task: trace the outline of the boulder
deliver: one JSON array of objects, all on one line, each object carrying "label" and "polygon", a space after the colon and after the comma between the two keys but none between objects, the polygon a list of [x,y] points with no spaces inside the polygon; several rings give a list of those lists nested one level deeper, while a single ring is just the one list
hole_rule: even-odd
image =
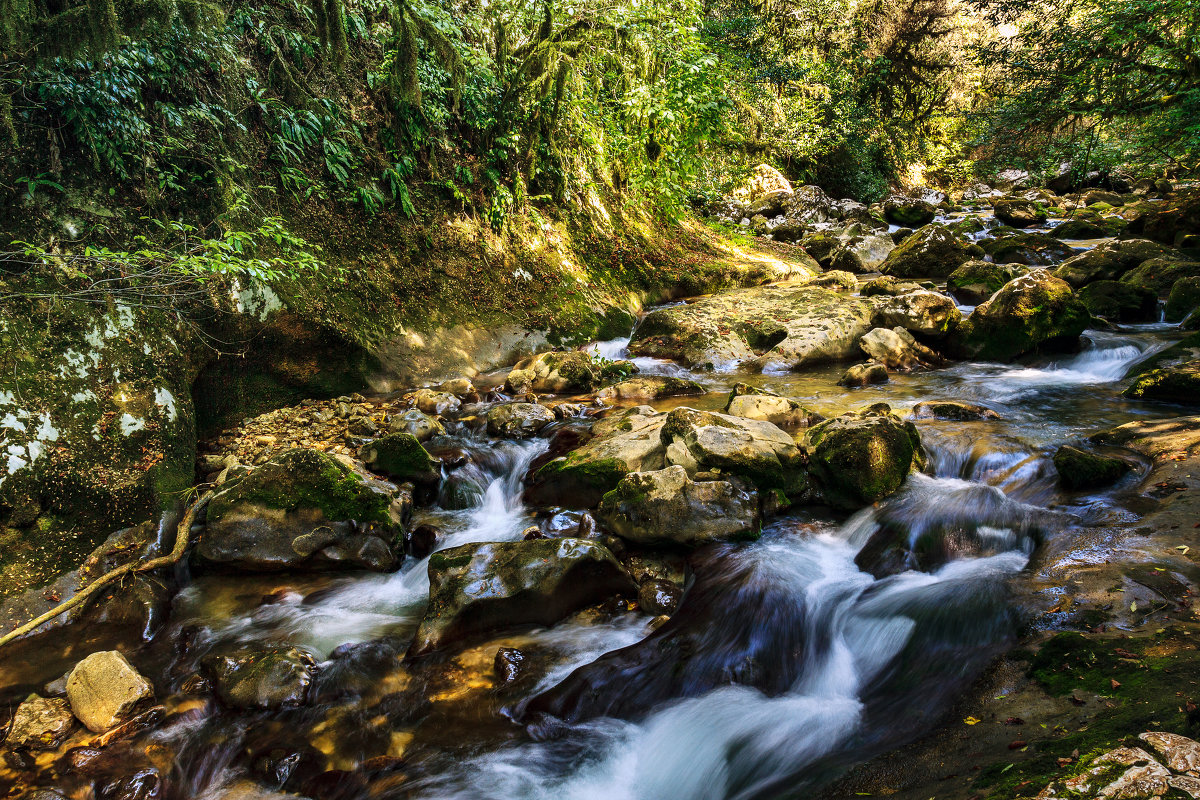
[{"label": "boulder", "polygon": [[1121,276],[1120,282],[1152,292],[1156,297],[1165,297],[1176,282],[1182,278],[1200,276],[1200,262],[1186,260],[1176,260],[1172,258],[1153,258],[1143,262]]},{"label": "boulder", "polygon": [[660,435],[665,449],[665,463],[682,465],[691,476],[697,472],[718,472],[742,478],[764,491],[778,489],[788,496],[802,495],[808,487],[803,455],[791,436],[770,422],[684,408],[676,409],[667,414]]},{"label": "boulder", "polygon": [[588,352],[581,351],[542,353],[519,362],[508,375],[505,382],[505,389],[512,393],[542,392],[556,394],[589,392],[601,384],[600,369]]},{"label": "boulder", "polygon": [[637,406],[610,415],[596,422],[592,429],[593,437],[582,446],[539,467],[531,477],[525,496],[532,502],[544,505],[566,505],[576,507],[592,507],[599,503],[604,494],[614,489],[622,477],[630,472],[660,469],[665,466],[665,448],[659,435],[667,416],[648,406]]},{"label": "boulder", "polygon": [[780,193],[790,195],[794,192],[792,185],[777,169],[766,164],[760,164],[755,167],[746,183],[734,190],[731,195],[734,200],[745,205],[750,206],[768,196]]},{"label": "boulder", "polygon": [[1177,192],[1161,203],[1153,204],[1145,211],[1131,221],[1128,229],[1130,233],[1176,247],[1185,236],[1200,234],[1200,191],[1190,190]]},{"label": "boulder", "polygon": [[487,430],[490,435],[507,438],[522,439],[537,435],[542,429],[555,420],[554,412],[545,406],[533,403],[508,403],[492,407],[487,413]]},{"label": "boulder", "polygon": [[883,203],[883,213],[888,222],[898,225],[910,227],[919,227],[931,224],[936,214],[936,209],[933,204],[921,199],[892,195],[885,199]]},{"label": "boulder", "polygon": [[1165,319],[1169,322],[1179,322],[1186,318],[1190,313],[1200,305],[1200,276],[1189,276],[1178,279],[1172,286],[1165,307]]},{"label": "boulder", "polygon": [[981,253],[977,248],[942,225],[931,224],[919,229],[891,252],[881,268],[881,272],[900,278],[945,278],[959,266],[972,258],[972,253]]},{"label": "boulder", "polygon": [[429,415],[416,408],[412,408],[388,418],[388,430],[393,433],[401,433],[410,435],[420,442],[424,442],[435,436],[445,434],[445,429],[437,418]]},{"label": "boulder", "polygon": [[841,292],[852,292],[857,289],[858,281],[854,274],[845,270],[831,269],[819,275],[802,280],[805,286],[814,286]]},{"label": "boulder", "polygon": [[892,414],[885,405],[865,412],[848,414],[825,421],[807,430],[803,440],[803,449],[808,459],[810,472],[824,500],[836,509],[853,510],[873,503],[895,492],[914,469],[921,469],[925,462],[919,434],[914,425]]},{"label": "boulder", "polygon": [[460,641],[507,628],[534,625],[550,626],[585,606],[598,603],[616,594],[636,595],[637,588],[609,550],[594,541],[575,538],[562,538],[512,542],[467,544],[435,552],[429,559],[430,601],[408,652],[409,658],[425,655]]},{"label": "boulder", "polygon": [[1102,203],[1114,207],[1119,207],[1125,204],[1124,200],[1121,196],[1115,192],[1099,189],[1095,189],[1085,193],[1081,199],[1085,206],[1090,206]]},{"label": "boulder", "polygon": [[854,365],[847,369],[838,382],[839,385],[851,388],[887,383],[889,379],[886,368],[882,364],[872,363]]},{"label": "boulder", "polygon": [[958,401],[922,401],[914,406],[912,410],[912,417],[919,420],[930,419],[953,421],[976,421],[1001,419],[1000,415],[992,409],[976,404]]},{"label": "boulder", "polygon": [[770,393],[759,393],[763,391],[738,383],[731,393],[724,412],[733,416],[766,421],[779,426],[806,426],[820,420],[820,415],[805,408],[796,401]]},{"label": "boulder", "polygon": [[604,496],[596,516],[608,529],[625,539],[643,545],[673,544],[694,547],[714,541],[757,537],[760,528],[759,501],[756,493],[730,481],[718,480],[698,482],[691,480],[683,466],[673,465],[662,470],[629,474],[622,479],[615,490]]},{"label": "boulder", "polygon": [[797,282],[787,282],[710,296],[693,303],[655,310],[646,316],[635,333],[629,348],[632,354],[677,359],[689,365],[715,369],[729,369],[742,363],[764,368],[794,369],[811,364],[850,358],[857,350],[857,340],[869,329],[874,306],[868,301]]},{"label": "boulder", "polygon": [[1189,260],[1184,254],[1158,243],[1143,238],[1108,242],[1065,260],[1055,271],[1055,275],[1078,289],[1094,280],[1118,280],[1126,273],[1141,264],[1152,259],[1166,258],[1184,261]]},{"label": "boulder", "polygon": [[935,353],[920,343],[904,328],[897,327],[893,329],[879,328],[873,329],[860,340],[860,346],[866,355],[889,370],[907,371],[923,367],[927,368],[943,364],[942,359]]},{"label": "boulder", "polygon": [[439,465],[424,448],[415,436],[407,433],[393,433],[364,445],[359,452],[359,456],[369,469],[378,474],[384,475],[399,482],[410,481],[419,484],[436,484],[440,478]]},{"label": "boulder", "polygon": [[863,284],[860,288],[861,296],[868,297],[884,295],[888,296],[895,296],[923,290],[922,284],[911,281],[901,281],[890,275],[880,275]]},{"label": "boulder", "polygon": [[1079,299],[1093,315],[1107,319],[1112,322],[1129,323],[1152,322],[1157,321],[1159,316],[1157,298],[1154,292],[1145,288],[1118,281],[1104,280],[1090,283],[1077,292]]},{"label": "boulder", "polygon": [[834,251],[841,245],[841,240],[830,231],[817,231],[805,235],[800,241],[801,247],[823,268],[829,268]]},{"label": "boulder", "polygon": [[965,319],[953,339],[953,346],[966,357],[992,361],[1008,361],[1031,352],[1078,349],[1080,335],[1090,321],[1091,315],[1071,290],[1070,285],[1044,270],[1036,270],[1009,282]]},{"label": "boulder", "polygon": [[78,663],[67,678],[66,693],[73,714],[90,730],[96,733],[102,733],[128,720],[142,706],[153,700],[154,688],[118,651],[101,651],[92,654]]},{"label": "boulder", "polygon": [[1131,470],[1130,464],[1122,459],[1079,449],[1070,445],[1063,445],[1056,452],[1053,459],[1060,481],[1065,488],[1073,491],[1095,489],[1111,485]]},{"label": "boulder", "polygon": [[1020,274],[1020,268],[1009,265],[998,264],[981,260],[970,260],[959,266],[947,279],[947,289],[962,302],[975,305],[985,302],[989,298],[1005,284]]},{"label": "boulder", "polygon": [[44,698],[36,694],[31,694],[16,708],[4,744],[11,749],[42,750],[56,750],[75,727],[75,718],[66,699],[60,698]]},{"label": "boulder", "polygon": [[426,414],[437,416],[456,413],[461,407],[461,399],[453,393],[424,388],[414,392],[410,399],[418,410]]},{"label": "boulder", "polygon": [[996,218],[1005,224],[1017,228],[1026,228],[1043,224],[1047,219],[1047,212],[1037,204],[1028,200],[1017,198],[1007,198],[994,201],[993,212]]},{"label": "boulder", "polygon": [[1050,233],[1056,238],[1064,240],[1081,240],[1094,239],[1117,236],[1126,228],[1128,223],[1119,217],[1104,217],[1097,215],[1092,217],[1070,219],[1055,227]]},{"label": "boulder", "polygon": [[845,240],[829,255],[829,269],[856,273],[876,272],[895,246],[891,238],[883,235],[852,236]]},{"label": "boulder", "polygon": [[708,390],[701,384],[692,380],[668,376],[645,376],[630,379],[601,390],[595,396],[606,401],[621,400],[650,400],[676,396],[704,395]]},{"label": "boulder", "polygon": [[881,327],[898,327],[925,336],[940,337],[957,328],[963,317],[953,300],[939,292],[923,289],[913,292],[891,296],[883,296],[876,299],[874,324]]},{"label": "boulder", "polygon": [[1144,372],[1123,392],[1123,396],[1136,399],[1156,400],[1194,405],[1200,402],[1200,360],[1194,360],[1176,364],[1170,364]]},{"label": "boulder", "polygon": [[304,705],[316,671],[315,660],[309,652],[296,647],[278,646],[263,648],[243,648],[227,653],[211,654],[203,659],[203,668],[213,685],[218,698],[228,707],[243,709],[276,710]]},{"label": "boulder", "polygon": [[1023,264],[1029,266],[1047,266],[1057,264],[1075,255],[1075,250],[1053,236],[1039,233],[1021,233],[981,241],[980,246],[996,263],[1011,264]]},{"label": "boulder", "polygon": [[[397,565],[395,546],[401,527],[398,511],[393,511],[393,498],[386,485],[368,481],[340,462],[319,451],[298,449],[287,451],[241,477],[227,481],[209,503],[205,525],[193,558],[199,563],[251,571],[270,571],[288,569],[369,569],[386,572]],[[392,434],[413,439],[406,434]]]}]

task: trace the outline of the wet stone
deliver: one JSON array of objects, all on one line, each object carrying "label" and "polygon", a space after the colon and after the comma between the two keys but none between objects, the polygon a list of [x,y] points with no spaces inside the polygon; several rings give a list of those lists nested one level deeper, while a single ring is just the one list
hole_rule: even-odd
[{"label": "wet stone", "polygon": [[518,678],[526,657],[519,649],[506,647],[498,649],[494,661],[494,670],[500,684],[509,684],[515,682]]},{"label": "wet stone", "polygon": [[154,690],[150,683],[118,651],[102,651],[92,654],[76,665],[67,682],[67,695],[73,714],[93,732],[102,733],[130,718],[138,707],[153,698]]},{"label": "wet stone", "polygon": [[682,596],[682,591],[678,585],[670,581],[650,579],[643,582],[640,587],[638,599],[639,605],[643,612],[655,616],[670,615],[674,613],[678,607]]},{"label": "wet stone", "polygon": [[309,653],[298,648],[275,647],[271,648],[239,650],[232,653],[210,655],[203,660],[204,669],[213,682],[218,697],[226,705],[237,708],[277,709],[304,705],[315,670],[314,658]]},{"label": "wet stone", "polygon": [[23,748],[33,750],[53,750],[69,735],[75,724],[75,719],[66,700],[59,698],[44,698],[32,693],[20,704],[15,713],[5,743],[8,748]]}]

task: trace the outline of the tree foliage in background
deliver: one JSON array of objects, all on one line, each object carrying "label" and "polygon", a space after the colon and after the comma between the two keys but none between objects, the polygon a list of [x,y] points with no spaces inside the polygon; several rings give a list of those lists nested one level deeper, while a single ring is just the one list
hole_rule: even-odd
[{"label": "tree foliage in background", "polygon": [[1194,171],[1200,164],[1200,5],[1192,0],[1043,0],[1033,3],[1019,0],[975,0],[992,24],[1012,35],[996,37],[979,49],[991,102],[980,109],[983,125],[982,141],[993,160],[1018,163],[1038,169],[1055,169],[1064,160],[1081,173],[1123,165],[1155,165],[1178,171]]}]

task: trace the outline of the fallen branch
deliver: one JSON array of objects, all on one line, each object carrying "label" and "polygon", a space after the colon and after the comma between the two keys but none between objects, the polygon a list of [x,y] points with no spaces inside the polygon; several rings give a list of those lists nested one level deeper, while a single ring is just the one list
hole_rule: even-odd
[{"label": "fallen branch", "polygon": [[191,504],[178,526],[174,546],[169,554],[137,563],[128,563],[114,569],[93,581],[70,598],[27,623],[0,637],[0,647],[31,632],[47,622],[84,603],[101,589],[116,580],[130,574],[146,572],[178,563],[182,558],[189,544],[190,528],[199,509],[211,496],[211,492],[205,492],[201,497]]}]

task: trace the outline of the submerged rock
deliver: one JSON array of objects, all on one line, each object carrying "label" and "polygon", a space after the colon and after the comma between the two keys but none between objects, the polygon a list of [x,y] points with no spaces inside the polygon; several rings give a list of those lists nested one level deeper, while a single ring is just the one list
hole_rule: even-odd
[{"label": "submerged rock", "polygon": [[596,515],[608,529],[627,540],[645,545],[676,544],[693,547],[713,541],[757,537],[760,526],[758,495],[732,482],[720,480],[697,482],[691,480],[683,466],[674,465],[658,471],[631,473],[623,478],[614,491],[604,496]]},{"label": "submerged rock", "polygon": [[[209,502],[206,523],[194,556],[200,563],[253,571],[292,569],[368,569],[385,571],[396,567],[395,545],[400,535],[399,518],[392,513],[392,499],[383,485],[372,484],[338,461],[316,450],[289,450],[240,478],[229,481]],[[391,435],[408,439],[420,447],[408,434]]]},{"label": "submerged rock", "polygon": [[630,353],[677,359],[689,365],[722,369],[745,363],[757,366],[794,369],[805,365],[848,358],[856,351],[857,340],[869,329],[873,311],[871,303],[797,281],[736,291],[686,304],[656,310],[647,315],[636,331],[630,345]]},{"label": "submerged rock", "polygon": [[826,502],[838,509],[852,510],[871,504],[895,492],[914,469],[920,469],[925,461],[918,432],[913,424],[902,420],[886,410],[880,409],[833,418],[808,429],[802,442],[812,476]]},{"label": "submerged rock", "polygon": [[1070,285],[1044,270],[1035,270],[1008,283],[965,319],[954,339],[954,346],[967,357],[996,361],[1008,361],[1031,352],[1077,349],[1080,335],[1090,322],[1091,316],[1087,309],[1072,292]]},{"label": "submerged rock", "polygon": [[305,704],[316,668],[313,656],[301,648],[280,646],[268,648],[245,648],[229,653],[209,655],[204,660],[203,665],[222,703],[233,708],[276,710]]},{"label": "submerged rock", "polygon": [[468,544],[435,552],[429,560],[430,602],[407,654],[411,657],[424,655],[474,636],[507,628],[531,625],[552,625],[576,610],[618,594],[635,594],[636,587],[609,550],[594,541],[572,538],[561,538],[514,542]]},{"label": "submerged rock", "polygon": [[102,733],[131,718],[140,707],[154,699],[154,687],[118,651],[101,651],[92,654],[77,664],[67,679],[66,692],[73,713],[90,731]]},{"label": "submerged rock", "polygon": [[521,439],[534,436],[549,424],[555,420],[555,414],[548,408],[536,403],[510,403],[495,406],[488,411],[487,418],[488,433],[494,436]]},{"label": "submerged rock", "polygon": [[671,615],[678,609],[683,593],[677,584],[668,580],[650,578],[643,581],[640,586],[638,596],[639,607],[645,613],[654,616]]},{"label": "submerged rock", "polygon": [[1053,461],[1063,487],[1073,491],[1099,488],[1110,485],[1126,474],[1132,469],[1129,463],[1121,459],[1083,450],[1069,445],[1063,445],[1055,453]]},{"label": "submerged rock", "polygon": [[958,401],[924,401],[915,405],[912,410],[913,419],[932,419],[956,421],[972,421],[1001,419],[1000,415],[992,409],[976,404]]},{"label": "submerged rock", "polygon": [[945,278],[975,254],[982,254],[978,247],[957,236],[943,225],[931,224],[919,229],[891,252],[880,271],[899,278]]}]

